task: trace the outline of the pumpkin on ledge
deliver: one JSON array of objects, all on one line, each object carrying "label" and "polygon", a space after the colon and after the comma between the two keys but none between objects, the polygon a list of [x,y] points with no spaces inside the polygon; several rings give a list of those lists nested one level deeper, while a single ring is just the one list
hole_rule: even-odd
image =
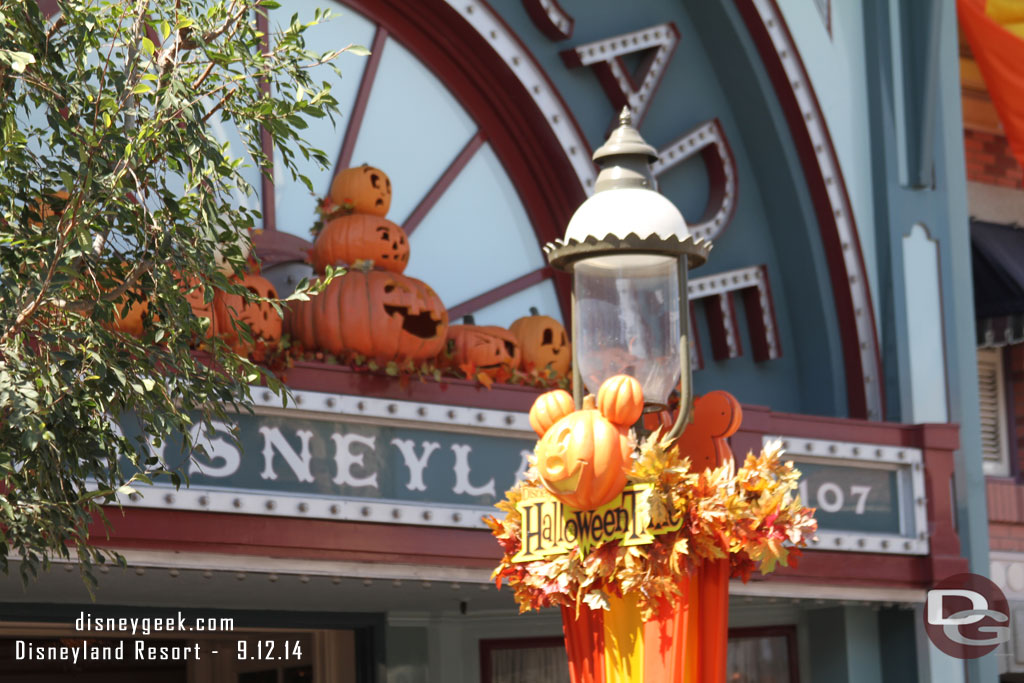
[{"label": "pumpkin on ledge", "polygon": [[522,363],[525,370],[535,370],[546,374],[553,379],[558,379],[566,376],[570,367],[572,351],[565,328],[556,320],[548,316],[540,315],[537,308],[530,307],[530,316],[519,318],[510,325],[509,329],[519,342],[522,352]]},{"label": "pumpkin on ledge", "polygon": [[441,358],[441,364],[456,367],[469,367],[492,378],[496,378],[502,371],[509,372],[519,369],[521,362],[521,353],[518,340],[509,330],[496,326],[475,326],[473,317],[468,315],[464,317],[465,324],[451,326],[448,330],[447,337],[448,341],[447,348],[449,358]]},{"label": "pumpkin on ledge", "polygon": [[354,267],[341,276],[334,278],[326,288],[307,302],[293,302],[288,311],[287,328],[306,350],[317,350],[339,356],[354,352],[380,363],[425,360],[437,356],[444,347],[448,325],[448,314],[438,295],[426,284],[416,279],[392,272],[365,267]]}]

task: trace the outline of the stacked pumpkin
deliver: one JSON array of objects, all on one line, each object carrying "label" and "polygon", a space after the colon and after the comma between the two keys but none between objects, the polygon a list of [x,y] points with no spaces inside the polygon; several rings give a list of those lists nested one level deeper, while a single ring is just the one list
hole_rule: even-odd
[{"label": "stacked pumpkin", "polygon": [[333,279],[324,290],[309,301],[293,303],[286,316],[289,333],[306,351],[319,351],[339,356],[358,354],[379,363],[421,361],[436,357],[443,349],[448,329],[448,315],[438,295],[425,283],[402,274],[408,262],[410,249],[407,237],[402,227],[384,218],[391,204],[391,185],[387,175],[375,167],[363,166],[341,170],[334,179],[324,209],[324,225],[315,240],[310,256],[315,271],[322,276],[327,267],[344,267],[348,272]]}]

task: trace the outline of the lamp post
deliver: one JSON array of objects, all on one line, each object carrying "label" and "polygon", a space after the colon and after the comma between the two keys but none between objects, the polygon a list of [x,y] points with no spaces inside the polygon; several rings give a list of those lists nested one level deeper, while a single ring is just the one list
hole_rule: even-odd
[{"label": "lamp post", "polygon": [[581,204],[569,222],[564,238],[544,247],[551,266],[572,274],[573,395],[579,409],[585,389],[593,394],[606,378],[625,373],[640,381],[645,399],[645,413],[667,409],[669,395],[678,382],[680,386],[680,410],[667,439],[676,440],[689,421],[693,399],[691,381],[689,337],[688,270],[705,262],[712,243],[692,236],[679,209],[657,191],[650,164],[658,158],[656,150],[646,143],[632,124],[628,106],[620,113],[619,124],[592,157],[601,167],[595,186],[595,193]]}]

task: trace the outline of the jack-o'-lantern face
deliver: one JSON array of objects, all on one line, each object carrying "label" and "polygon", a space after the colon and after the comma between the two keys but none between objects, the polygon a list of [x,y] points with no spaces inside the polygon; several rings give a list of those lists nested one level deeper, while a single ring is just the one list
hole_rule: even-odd
[{"label": "jack-o'-lantern face", "polygon": [[[255,343],[276,343],[282,335],[282,318],[269,302],[249,302],[239,295],[219,291],[217,296],[221,299],[225,312],[231,317],[248,325]],[[239,282],[255,296],[270,299],[278,299],[276,290],[268,280],[258,275],[246,274]],[[225,332],[227,336],[234,339],[232,346],[238,354],[248,354],[252,349],[250,344],[242,340],[231,325],[225,321]]]},{"label": "jack-o'-lantern face", "polygon": [[521,363],[521,351],[518,341],[510,331],[496,326],[480,326],[468,324],[452,326],[449,330],[448,337],[451,342],[454,365],[470,364],[480,371],[493,377],[497,375],[500,368],[518,369]]},{"label": "jack-o'-lantern face", "polygon": [[332,201],[343,210],[354,213],[362,213],[380,216],[386,215],[390,207],[392,193],[390,180],[384,172],[374,167],[364,164],[363,166],[341,170],[333,179],[329,195]]},{"label": "jack-o'-lantern face", "polygon": [[443,349],[448,329],[447,311],[436,293],[424,282],[387,271],[354,269],[332,281],[328,287],[305,306],[295,308],[298,319],[292,324],[303,331],[303,345],[337,355],[349,352],[359,354],[378,362],[420,360],[434,357]]},{"label": "jack-o'-lantern face", "polygon": [[557,421],[540,440],[535,449],[535,466],[541,484],[556,498],[565,504],[583,510],[595,509],[611,501],[621,492],[627,481],[626,472],[630,454],[630,446],[627,434],[603,417],[597,410],[585,409],[569,414]]},{"label": "jack-o'-lantern face", "polygon": [[571,361],[571,349],[565,329],[558,321],[548,316],[538,315],[536,309],[531,309],[533,315],[521,318],[512,323],[510,330],[517,338],[522,349],[523,367],[528,370],[548,371],[553,377],[564,377],[569,369]]},{"label": "jack-o'-lantern face", "polygon": [[401,227],[381,217],[365,214],[341,215],[330,220],[317,236],[311,254],[313,268],[322,274],[327,266],[353,265],[358,261],[372,262],[374,267],[398,273],[403,272],[408,262],[410,250],[407,236]]}]

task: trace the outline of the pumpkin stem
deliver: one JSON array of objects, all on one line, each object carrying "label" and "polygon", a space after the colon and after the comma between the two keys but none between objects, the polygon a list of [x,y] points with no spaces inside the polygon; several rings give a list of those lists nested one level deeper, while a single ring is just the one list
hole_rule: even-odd
[{"label": "pumpkin stem", "polygon": [[529,309],[531,316],[536,316],[540,315],[538,308],[532,305]]},{"label": "pumpkin stem", "polygon": [[463,316],[463,323],[469,325],[475,325],[475,319],[473,315],[469,314]]},{"label": "pumpkin stem", "polygon": [[588,394],[584,396],[582,404],[583,409],[596,409],[596,396],[592,394]]}]

